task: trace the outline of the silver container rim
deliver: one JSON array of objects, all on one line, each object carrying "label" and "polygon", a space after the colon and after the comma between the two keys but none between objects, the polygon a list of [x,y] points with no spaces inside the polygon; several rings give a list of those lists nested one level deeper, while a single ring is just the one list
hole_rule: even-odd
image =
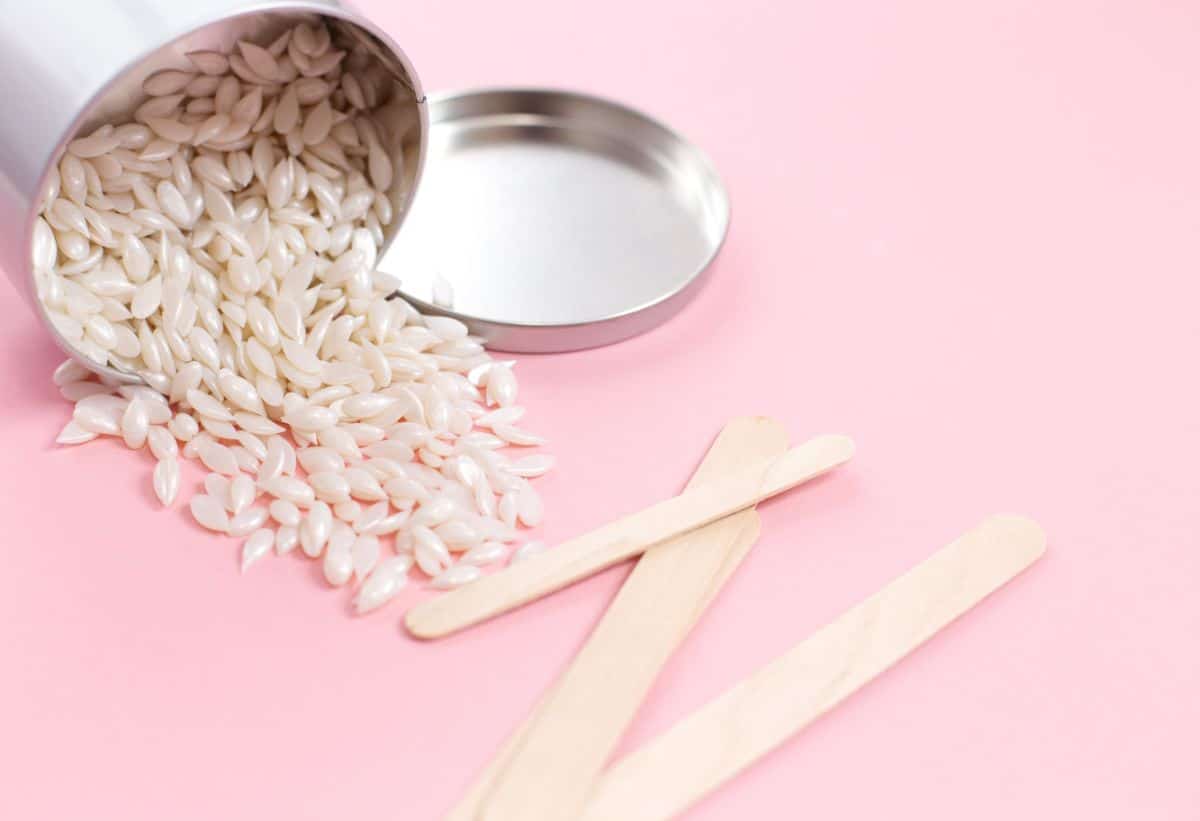
[{"label": "silver container rim", "polygon": [[[429,126],[427,98],[410,60],[391,36],[371,20],[353,9],[340,5],[311,4],[300,0],[265,1],[237,9],[236,13],[220,13],[190,23],[173,37],[153,45],[129,58],[86,102],[64,130],[49,154],[34,191],[42,192],[53,167],[96,106],[117,83],[135,71],[155,52],[212,25],[257,14],[311,14],[334,18],[361,29],[379,40],[399,62],[411,83],[420,118],[420,148],[411,188],[406,197],[406,208],[396,216],[394,227],[379,250],[380,258],[403,227],[424,172]],[[140,377],[93,361],[79,353],[71,343],[64,339],[47,314],[37,292],[32,265],[27,262],[22,280],[25,294],[45,327],[52,335],[61,350],[92,371],[115,382],[130,384],[142,384]],[[33,227],[38,215],[36,199],[25,217],[21,260],[32,260]]]},{"label": "silver container rim", "polygon": [[[545,86],[478,86],[427,94],[431,134],[438,124],[437,111],[457,101],[493,95],[526,95],[530,97],[557,97],[612,109],[662,132],[688,151],[691,160],[709,174],[723,205],[718,228],[719,236],[711,251],[681,283],[673,289],[643,303],[594,320],[566,323],[506,320],[500,321],[467,314],[412,298],[401,289],[404,298],[419,304],[423,311],[455,318],[473,327],[539,331],[580,329],[618,323],[688,297],[705,279],[726,244],[732,219],[732,207],[728,189],[709,154],[678,130],[668,125],[661,119],[609,97],[592,93]],[[634,331],[604,342],[541,352],[563,352],[608,344],[641,332]],[[521,349],[525,353],[538,352]]]}]

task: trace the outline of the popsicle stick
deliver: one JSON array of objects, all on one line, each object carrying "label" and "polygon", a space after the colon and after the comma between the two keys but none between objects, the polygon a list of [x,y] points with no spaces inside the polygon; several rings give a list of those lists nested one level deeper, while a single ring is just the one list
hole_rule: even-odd
[{"label": "popsicle stick", "polygon": [[405,618],[410,633],[421,638],[434,638],[452,633],[559,589],[645,551],[650,546],[705,525],[749,507],[819,475],[850,459],[855,446],[847,436],[827,435],[809,441],[781,455],[684,491],[682,494],[625,517],[470,584],[413,607]]},{"label": "popsicle stick", "polygon": [[1018,516],[995,516],[897,579],[748,678],[614,765],[602,776],[582,818],[586,821],[659,821],[673,817],[824,714],[1037,560],[1045,550],[1045,535],[1036,523]]},{"label": "popsicle stick", "polygon": [[[574,808],[557,814],[563,818],[576,816],[599,771],[661,668],[753,545],[758,533],[758,516],[746,510],[654,547],[642,556],[579,655],[485,769],[447,817],[447,821],[474,821],[486,797],[490,796],[488,817],[504,812],[504,797],[494,791],[499,783],[507,790],[525,790],[520,785],[528,772],[539,772],[537,790],[553,784],[554,805]],[[787,431],[776,421],[761,417],[734,418],[724,427],[687,486],[692,487],[787,449]],[[585,732],[573,735],[569,744],[559,746],[553,735],[564,720],[569,720],[581,696],[589,697],[582,714],[590,717]],[[555,759],[565,752],[569,758],[554,762],[555,777],[532,757],[547,748]],[[515,817],[534,818],[533,811],[521,809]]]}]

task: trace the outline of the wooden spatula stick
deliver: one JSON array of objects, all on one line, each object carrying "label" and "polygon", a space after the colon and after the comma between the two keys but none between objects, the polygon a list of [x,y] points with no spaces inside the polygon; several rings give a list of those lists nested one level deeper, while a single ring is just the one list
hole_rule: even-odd
[{"label": "wooden spatula stick", "polygon": [[[486,818],[576,818],[598,774],[664,664],[752,546],[758,534],[758,515],[749,509],[658,545],[642,556],[579,654],[454,808],[446,821],[475,821],[487,798]],[[689,488],[787,450],[788,435],[780,423],[763,417],[741,417],[728,422],[688,484]]]},{"label": "wooden spatula stick", "polygon": [[783,454],[699,486],[560,545],[548,551],[410,609],[405,620],[411,634],[421,638],[438,638],[519,606],[644,552],[648,547],[726,517],[824,473],[851,458],[855,446],[846,436],[828,435],[811,440]]},{"label": "wooden spatula stick", "polygon": [[1045,550],[1045,537],[1038,524],[1018,516],[994,516],[794,647],[793,649],[620,761],[602,776],[583,816],[584,821],[662,821],[678,814],[851,695],[1038,559]]}]

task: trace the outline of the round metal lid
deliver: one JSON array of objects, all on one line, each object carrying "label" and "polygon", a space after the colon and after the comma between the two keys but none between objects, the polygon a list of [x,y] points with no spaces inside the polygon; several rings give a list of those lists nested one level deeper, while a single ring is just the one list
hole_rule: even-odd
[{"label": "round metal lid", "polygon": [[701,283],[724,238],[729,223],[729,200],[709,158],[669,128],[627,107],[595,97],[550,90],[479,90],[429,97],[429,150],[424,176],[404,226],[377,266],[402,280],[402,295],[423,310],[459,317],[495,349],[518,352],[557,352],[609,344],[649,330],[677,312]]}]

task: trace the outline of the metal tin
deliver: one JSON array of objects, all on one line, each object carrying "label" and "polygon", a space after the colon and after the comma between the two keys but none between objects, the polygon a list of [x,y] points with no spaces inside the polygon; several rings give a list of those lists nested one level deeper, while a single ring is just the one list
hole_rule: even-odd
[{"label": "metal tin", "polygon": [[644,332],[675,314],[698,289],[723,243],[729,221],[729,198],[711,162],[702,152],[664,124],[618,103],[577,93],[530,89],[488,89],[430,96],[430,157],[407,227],[378,265],[403,281],[402,294],[422,310],[461,318],[494,349],[521,352],[568,351],[607,344]]},{"label": "metal tin", "polygon": [[151,72],[170,65],[186,65],[184,53],[200,48],[229,50],[238,39],[267,40],[291,24],[320,17],[349,34],[383,61],[395,76],[397,97],[419,125],[391,150],[405,159],[391,194],[397,216],[387,231],[385,245],[400,227],[423,169],[428,123],[425,100],[417,75],[402,51],[382,30],[334,0],[38,0],[6,15],[9,22],[0,32],[0,97],[20,102],[17,115],[0,118],[0,264],[64,350],[88,367],[114,379],[134,382],[137,378],[94,363],[74,351],[47,320],[34,290],[31,262],[31,230],[51,166],[71,139],[114,117],[127,115],[141,92],[141,83]]}]

